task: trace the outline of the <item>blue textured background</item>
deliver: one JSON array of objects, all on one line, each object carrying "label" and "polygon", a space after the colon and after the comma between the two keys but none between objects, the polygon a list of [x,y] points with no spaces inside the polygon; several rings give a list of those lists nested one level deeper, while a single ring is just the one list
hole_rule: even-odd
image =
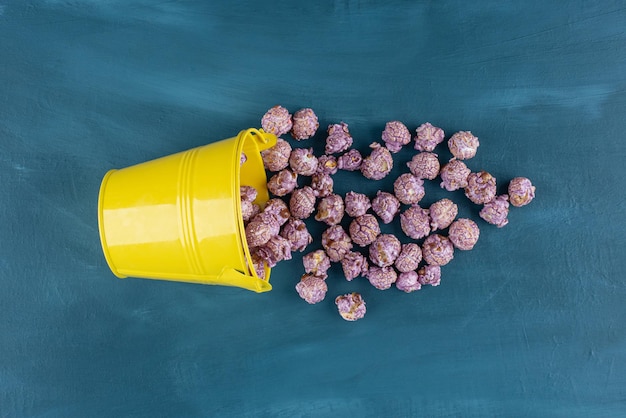
[{"label": "blue textured background", "polygon": [[[0,0],[0,417],[223,416],[503,416],[626,417],[626,206],[623,186],[626,151],[626,12],[623,1],[434,2],[316,1],[312,2],[93,0]],[[468,166],[491,171],[503,185],[515,175],[529,176],[537,186],[537,199],[525,208],[511,210],[509,226],[500,230],[479,220],[482,236],[474,251],[459,253],[443,271],[443,285],[407,295],[392,289],[378,292],[363,279],[347,284],[333,268],[328,299],[312,307],[301,301],[293,290],[301,272],[300,255],[273,270],[274,291],[259,295],[239,289],[113,278],[100,251],[95,204],[101,178],[109,168],[127,166],[231,136],[258,123],[266,108],[279,103],[291,108],[313,107],[323,126],[342,120],[349,123],[359,149],[378,139],[386,121],[399,118],[412,129],[428,120],[447,131],[470,130],[482,140],[478,155]],[[334,310],[333,296],[349,290],[361,290],[368,303],[368,315],[356,324],[342,321]],[[456,193],[463,214],[476,218],[477,209]],[[389,181],[351,185],[371,190],[389,187]],[[432,186],[426,201],[445,195]]]}]

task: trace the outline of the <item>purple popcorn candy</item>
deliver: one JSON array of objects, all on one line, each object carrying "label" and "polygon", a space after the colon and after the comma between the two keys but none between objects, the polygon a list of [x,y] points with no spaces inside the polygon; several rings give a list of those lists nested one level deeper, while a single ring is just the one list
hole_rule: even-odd
[{"label": "purple popcorn candy", "polygon": [[311,178],[311,184],[310,186],[313,190],[314,195],[317,197],[324,197],[328,196],[333,193],[334,183],[333,179],[329,174],[319,173],[315,173]]},{"label": "purple popcorn candy", "polygon": [[338,170],[336,157],[329,155],[321,155],[318,159],[317,173],[322,173],[331,175],[336,174]]},{"label": "purple popcorn candy", "polygon": [[314,174],[317,170],[318,164],[318,160],[313,153],[313,148],[296,148],[293,149],[289,158],[289,164],[293,172],[305,176],[310,176]]},{"label": "purple popcorn candy", "polygon": [[267,132],[272,133],[278,136],[288,133],[292,128],[292,116],[287,109],[281,106],[277,105],[268,110],[261,119],[261,125],[264,131]]},{"label": "purple popcorn candy", "polygon": [[535,196],[535,191],[536,189],[528,178],[522,177],[516,177],[511,180],[508,186],[508,192],[509,200],[512,205],[516,207],[520,207],[524,206],[528,204],[532,201]]},{"label": "purple popcorn candy", "polygon": [[423,185],[424,184],[423,180],[410,173],[406,173],[399,176],[394,183],[394,191],[395,195],[400,202],[411,205],[419,202],[424,197],[425,193]]},{"label": "purple popcorn candy", "polygon": [[281,229],[280,236],[288,240],[291,246],[291,251],[298,251],[302,252],[312,241],[312,237],[307,228],[305,223],[302,220],[294,218],[290,218]]},{"label": "purple popcorn candy", "polygon": [[252,251],[251,255],[252,265],[250,269],[252,274],[253,273],[257,273],[256,274],[260,279],[264,280],[266,279],[265,274],[265,262],[259,255]]},{"label": "purple popcorn candy", "polygon": [[338,169],[349,171],[356,171],[360,169],[363,159],[361,154],[357,149],[352,149],[337,158],[337,163]]},{"label": "purple popcorn candy", "polygon": [[411,140],[411,136],[410,132],[406,126],[402,122],[396,121],[386,122],[385,128],[382,134],[382,139],[389,151],[395,153],[399,152],[402,146],[409,144]]},{"label": "purple popcorn candy", "polygon": [[304,186],[303,188],[295,189],[292,193],[289,204],[290,211],[293,217],[301,219],[306,219],[314,212],[316,199],[312,188],[308,186]]},{"label": "purple popcorn candy", "polygon": [[242,200],[241,203],[242,218],[244,222],[247,222],[254,217],[259,213],[260,213],[260,209],[259,205],[256,204],[246,200]]},{"label": "purple popcorn candy", "polygon": [[425,179],[432,180],[439,174],[440,168],[440,164],[436,154],[429,152],[420,152],[412,157],[411,161],[407,163],[408,168],[414,176],[420,179]]},{"label": "purple popcorn candy", "polygon": [[323,278],[307,273],[302,276],[300,281],[295,288],[300,297],[310,304],[315,304],[322,301],[325,297],[328,289],[326,282]]},{"label": "purple popcorn candy", "polygon": [[288,169],[283,169],[269,179],[267,186],[268,190],[274,195],[279,196],[284,196],[292,192],[297,186],[297,181],[298,175],[290,170]]},{"label": "purple popcorn candy", "polygon": [[339,225],[332,225],[322,233],[322,245],[326,252],[329,258],[333,262],[340,262],[348,252],[352,249],[353,245],[350,238],[343,228]]},{"label": "purple popcorn candy", "polygon": [[473,158],[476,154],[479,143],[478,138],[473,135],[468,131],[461,131],[454,134],[448,141],[448,146],[453,156],[458,159],[463,160]]},{"label": "purple popcorn candy", "polygon": [[496,179],[489,173],[485,171],[481,171],[477,173],[470,173],[467,178],[468,185],[465,188],[465,193],[466,197],[476,204],[484,204],[493,200],[496,195]]},{"label": "purple popcorn candy", "polygon": [[499,228],[506,226],[508,223],[509,204],[508,200],[509,196],[505,194],[497,197],[491,201],[485,204],[483,208],[479,211],[479,216],[487,222],[491,224],[495,225]]},{"label": "purple popcorn candy", "polygon": [[425,285],[438,286],[441,280],[441,268],[436,265],[427,265],[422,267],[418,271],[418,280],[421,285]]},{"label": "purple popcorn candy", "polygon": [[364,177],[374,180],[379,180],[387,176],[393,168],[393,159],[389,150],[377,143],[373,143],[370,147],[373,149],[369,156],[363,159],[360,169]]},{"label": "purple popcorn candy", "polygon": [[315,217],[316,220],[326,223],[328,225],[335,225],[341,222],[344,215],[344,203],[342,197],[336,194],[332,194],[321,199],[318,205],[318,211]]},{"label": "purple popcorn candy", "polygon": [[253,218],[246,226],[245,231],[247,245],[250,248],[261,246],[268,242],[270,238],[277,234],[280,229],[280,226],[277,220],[271,216],[265,216],[264,218],[262,213]]},{"label": "purple popcorn candy", "polygon": [[366,277],[369,266],[366,257],[359,253],[358,252],[350,251],[344,257],[341,261],[342,268],[347,281],[351,281],[355,278],[361,275]]},{"label": "purple popcorn candy", "polygon": [[425,260],[427,264],[432,265],[442,266],[449,263],[454,258],[454,247],[450,240],[445,236],[438,234],[430,234],[424,241],[422,248],[423,259]]},{"label": "purple popcorn candy", "polygon": [[447,228],[455,219],[458,213],[458,206],[453,202],[450,199],[444,198],[432,204],[429,209],[429,213],[431,221],[431,230],[433,231]]},{"label": "purple popcorn candy", "polygon": [[478,240],[480,233],[478,226],[473,220],[465,218],[460,218],[452,223],[449,228],[448,237],[452,243],[457,249],[464,250],[471,250]]},{"label": "purple popcorn candy", "polygon": [[279,235],[270,238],[267,243],[254,249],[256,254],[267,263],[269,267],[275,267],[279,261],[288,260],[292,259],[291,252],[291,245],[289,241]]},{"label": "purple popcorn candy", "polygon": [[308,108],[304,108],[294,113],[293,118],[293,125],[291,130],[291,134],[293,138],[299,141],[302,140],[307,139],[313,136],[317,130],[319,126],[318,118],[312,109]]},{"label": "purple popcorn candy", "polygon": [[352,146],[353,140],[349,132],[348,127],[346,123],[341,122],[340,124],[333,124],[328,127],[328,136],[326,140],[325,151],[326,154],[330,154],[342,152],[348,149]]},{"label": "purple popcorn candy", "polygon": [[346,194],[344,201],[346,213],[351,217],[355,218],[364,215],[371,207],[371,203],[369,198],[364,194],[351,191]]},{"label": "purple popcorn candy", "polygon": [[240,166],[242,165],[247,161],[247,157],[245,153],[241,152],[240,159]]},{"label": "purple popcorn candy", "polygon": [[362,297],[359,293],[354,292],[339,296],[334,300],[339,313],[344,320],[349,321],[355,321],[364,317],[366,313],[366,304]]},{"label": "purple popcorn candy", "polygon": [[353,242],[362,247],[364,247],[375,241],[381,231],[378,222],[374,216],[369,214],[365,214],[356,218],[350,223],[349,230],[350,236]]},{"label": "purple popcorn candy", "polygon": [[398,212],[400,208],[400,202],[393,194],[386,192],[378,191],[376,197],[372,201],[372,207],[373,211],[377,214],[384,224],[389,224],[393,219]]},{"label": "purple popcorn candy", "polygon": [[397,274],[393,267],[385,267],[371,266],[368,271],[367,276],[368,281],[376,288],[380,290],[386,290],[390,288],[392,284],[396,282],[397,278]]},{"label": "purple popcorn candy", "polygon": [[404,273],[415,270],[417,269],[422,259],[422,253],[421,248],[418,244],[414,243],[407,243],[402,245],[401,250],[399,254],[394,263],[396,269],[402,273]]},{"label": "purple popcorn candy", "polygon": [[471,171],[466,165],[466,164],[459,160],[454,159],[442,167],[439,174],[442,180],[440,186],[449,191],[453,191],[464,188],[468,185],[468,177]]},{"label": "purple popcorn candy", "polygon": [[261,154],[265,168],[270,171],[277,172],[286,168],[289,164],[289,159],[292,149],[291,145],[286,141],[278,137],[276,144],[272,147],[261,152]]},{"label": "purple popcorn candy", "polygon": [[272,237],[279,234],[282,223],[284,223],[283,219],[279,219],[276,215],[272,213],[262,211],[258,214],[250,219],[250,223],[253,222],[260,222],[265,224],[269,229]]},{"label": "purple popcorn candy", "polygon": [[245,186],[240,186],[240,199],[243,201],[253,202],[256,199],[257,195],[257,191],[254,187],[243,185]]},{"label": "purple popcorn candy", "polygon": [[274,217],[278,222],[280,226],[284,225],[291,216],[288,208],[284,201],[278,198],[272,198],[266,202],[263,212],[264,214],[268,214]]},{"label": "purple popcorn candy", "polygon": [[311,273],[314,275],[322,277],[327,275],[327,272],[331,265],[330,259],[324,250],[317,250],[303,256],[302,260],[304,267],[306,273]]},{"label": "purple popcorn candy", "polygon": [[374,242],[369,247],[369,252],[370,260],[379,267],[385,267],[392,266],[397,258],[401,250],[401,243],[396,237],[390,234],[383,234],[378,236]]},{"label": "purple popcorn candy", "polygon": [[410,293],[421,289],[421,284],[419,281],[419,277],[417,271],[409,271],[405,272],[402,272],[399,274],[395,283],[397,289],[407,293]]},{"label": "purple popcorn candy", "polygon": [[423,238],[429,234],[431,230],[430,227],[430,219],[428,210],[427,210],[415,205],[404,211],[400,216],[401,228],[408,237],[415,239],[419,239]]},{"label": "purple popcorn candy", "polygon": [[444,131],[440,128],[434,126],[427,122],[418,127],[416,131],[415,143],[414,148],[417,150],[430,152],[434,150],[436,146],[444,140]]}]

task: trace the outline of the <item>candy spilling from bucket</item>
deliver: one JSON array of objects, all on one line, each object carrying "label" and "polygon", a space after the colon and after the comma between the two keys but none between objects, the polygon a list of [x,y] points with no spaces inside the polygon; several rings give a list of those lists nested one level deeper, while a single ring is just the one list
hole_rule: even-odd
[{"label": "candy spilling from bucket", "polygon": [[262,207],[268,200],[267,181],[260,152],[275,145],[277,139],[274,134],[255,129],[246,129],[235,137],[119,170],[111,170],[104,176],[99,193],[98,214],[100,237],[104,254],[111,271],[119,278],[133,277],[241,287],[256,292],[271,291],[269,267],[265,266],[262,279],[252,267],[252,259],[246,240],[240,198],[240,188],[242,184],[253,187],[257,192],[254,202]]}]

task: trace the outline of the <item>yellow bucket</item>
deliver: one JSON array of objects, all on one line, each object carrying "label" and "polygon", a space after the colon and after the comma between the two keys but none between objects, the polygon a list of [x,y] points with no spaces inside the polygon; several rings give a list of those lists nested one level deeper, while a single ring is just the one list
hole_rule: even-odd
[{"label": "yellow bucket", "polygon": [[[112,272],[119,278],[134,277],[239,287],[258,292],[270,291],[272,287],[269,282],[269,267],[265,267],[265,280],[259,278],[254,270],[246,240],[241,211],[239,188],[241,184],[252,186],[258,190],[257,203],[263,206],[269,198],[264,167],[260,152],[274,145],[277,139],[275,135],[255,129],[240,131],[238,136],[119,170],[111,170],[104,176],[99,193],[98,218],[101,243],[106,260]],[[241,152],[246,154],[247,162],[240,164]]]}]

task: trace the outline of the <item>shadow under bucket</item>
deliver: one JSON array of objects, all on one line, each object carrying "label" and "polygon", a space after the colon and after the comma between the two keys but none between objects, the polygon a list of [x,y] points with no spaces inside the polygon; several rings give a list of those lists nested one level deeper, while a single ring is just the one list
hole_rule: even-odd
[{"label": "shadow under bucket", "polygon": [[[256,201],[262,208],[269,198],[264,167],[260,152],[275,145],[277,136],[255,129],[248,129],[240,132],[238,136],[119,170],[111,170],[104,176],[99,193],[98,218],[101,243],[106,260],[112,272],[119,278],[134,277],[239,287],[258,292],[271,291],[269,280],[270,270],[266,265],[265,280],[257,277],[246,241],[241,209],[239,188],[242,184],[254,187],[258,192]],[[247,156],[246,163],[240,164],[241,152]]]}]

